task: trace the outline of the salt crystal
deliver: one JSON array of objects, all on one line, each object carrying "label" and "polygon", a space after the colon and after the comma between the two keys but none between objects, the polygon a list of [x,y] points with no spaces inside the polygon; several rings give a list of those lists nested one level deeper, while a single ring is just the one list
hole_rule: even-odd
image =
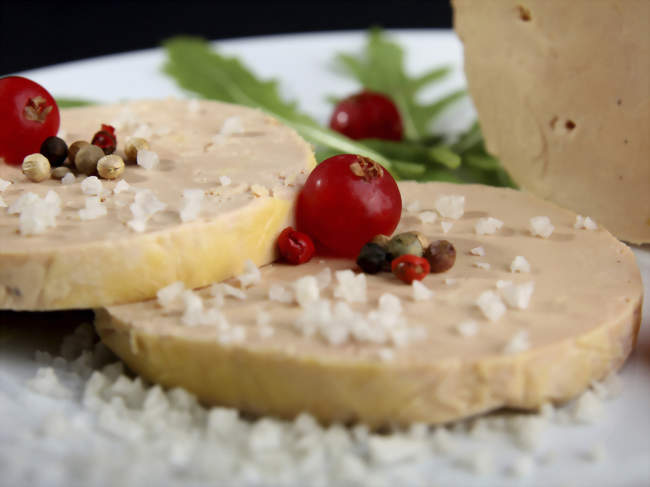
[{"label": "salt crystal", "polygon": [[433,223],[435,222],[437,218],[437,214],[435,212],[431,211],[423,211],[418,214],[418,216],[419,220],[423,223]]},{"label": "salt crystal", "polygon": [[523,273],[529,273],[531,270],[530,264],[528,262],[523,256],[516,256],[512,262],[510,266],[511,272],[516,273],[516,272]]},{"label": "salt crystal", "polygon": [[332,273],[330,268],[326,267],[315,276],[318,284],[319,290],[323,290],[327,288],[331,284],[332,278]]},{"label": "salt crystal", "polygon": [[574,224],[574,228],[577,229],[595,230],[599,227],[594,220],[589,217],[590,216],[585,217],[581,215],[576,215],[576,221]]},{"label": "salt crystal", "polygon": [[8,206],[2,197],[1,195],[0,197],[0,208],[6,208]]},{"label": "salt crystal", "polygon": [[[150,139],[153,134],[152,128],[146,123],[140,123],[134,132],[133,131],[132,137],[136,138]],[[142,151],[138,151],[138,155],[139,153]],[[138,163],[139,165],[139,160]]]},{"label": "salt crystal", "polygon": [[188,326],[197,326],[203,323],[202,317],[204,308],[202,298],[191,290],[185,290],[181,295],[184,305],[184,311],[181,319],[182,323]]},{"label": "salt crystal", "polygon": [[117,183],[113,189],[113,194],[118,194],[129,190],[130,186],[125,180],[121,179]]},{"label": "salt crystal", "polygon": [[428,300],[432,298],[435,293],[427,287],[420,281],[414,280],[411,285],[412,289],[412,295],[414,301],[423,301]]},{"label": "salt crystal", "polygon": [[261,274],[259,269],[251,259],[247,259],[244,264],[244,268],[243,273],[236,277],[239,282],[242,288],[249,287],[260,282],[261,280]]},{"label": "salt crystal", "polygon": [[258,327],[261,327],[268,326],[271,320],[271,315],[267,312],[262,310],[258,310],[256,316],[256,323]]},{"label": "salt crystal", "polygon": [[415,212],[419,211],[420,207],[421,206],[419,201],[415,200],[407,205],[406,206],[406,210],[411,213],[415,213]]},{"label": "salt crystal", "polygon": [[453,278],[445,278],[444,281],[445,285],[453,285],[457,283],[457,279]]},{"label": "salt crystal", "polygon": [[535,466],[533,458],[529,455],[524,455],[519,457],[511,467],[510,472],[513,476],[520,478],[524,477],[528,477],[532,472]]},{"label": "salt crystal", "polygon": [[367,290],[366,275],[362,273],[356,274],[351,270],[347,269],[338,271],[335,274],[338,283],[334,290],[334,296],[345,300],[348,302],[366,302],[367,298],[366,292]]},{"label": "salt crystal", "polygon": [[319,289],[317,281],[314,276],[303,276],[295,281],[294,286],[295,299],[301,307],[305,308],[319,299]]},{"label": "salt crystal", "polygon": [[198,99],[190,99],[187,105],[188,111],[190,114],[194,114],[198,113],[200,108],[200,104]]},{"label": "salt crystal", "polygon": [[89,176],[84,179],[81,183],[81,189],[84,194],[91,195],[100,195],[102,190],[103,186],[102,182],[95,176]]},{"label": "salt crystal", "polygon": [[157,153],[153,151],[144,149],[138,150],[136,158],[137,164],[147,170],[155,169],[160,163],[159,157]]},{"label": "salt crystal", "polygon": [[519,285],[510,283],[503,285],[500,289],[501,295],[509,307],[517,309],[526,309],[529,305],[534,288],[534,282],[532,281]]},{"label": "salt crystal", "polygon": [[1,178],[0,179],[0,192],[4,192],[12,183],[11,181],[5,180]]},{"label": "salt crystal", "polygon": [[606,453],[607,451],[604,443],[599,442],[594,445],[586,452],[585,457],[586,460],[596,463],[602,462],[606,457]]},{"label": "salt crystal", "polygon": [[93,196],[85,198],[85,208],[81,209],[78,213],[81,220],[92,220],[107,214],[107,210],[105,205],[101,202],[99,196]]},{"label": "salt crystal", "polygon": [[158,303],[161,307],[165,309],[169,309],[177,303],[178,303],[182,294],[185,290],[185,284],[181,281],[176,281],[163,288],[159,289],[156,294]]},{"label": "salt crystal", "polygon": [[61,180],[61,184],[64,185],[68,185],[72,184],[77,180],[72,172],[68,172]]},{"label": "salt crystal", "polygon": [[379,301],[379,311],[388,315],[398,315],[402,312],[402,308],[400,299],[396,296],[390,293],[385,293],[380,296]]},{"label": "salt crystal", "polygon": [[465,196],[459,195],[442,195],[435,202],[434,207],[442,217],[456,220],[462,217],[464,213],[465,200]]},{"label": "salt crystal", "polygon": [[244,127],[240,116],[232,116],[225,119],[218,135],[227,136],[244,133]]},{"label": "salt crystal", "polygon": [[475,233],[478,235],[490,235],[495,234],[498,230],[502,228],[503,224],[501,220],[491,217],[485,218],[480,218],[475,225]]},{"label": "salt crystal", "polygon": [[27,381],[28,387],[34,391],[44,395],[56,398],[68,398],[72,396],[72,391],[63,386],[59,380],[52,367],[42,367],[37,370],[35,377]]},{"label": "salt crystal", "polygon": [[478,246],[478,247],[473,248],[470,250],[470,254],[477,256],[485,256],[485,251],[483,247],[482,246]]},{"label": "salt crystal", "polygon": [[56,217],[61,213],[61,199],[55,191],[50,190],[43,199],[35,194],[30,192],[22,194],[8,209],[9,214],[19,213],[19,230],[22,235],[35,235],[44,233],[47,229],[56,226]]},{"label": "salt crystal", "polygon": [[476,321],[472,320],[466,320],[456,325],[456,329],[459,334],[464,337],[470,337],[475,336],[478,332],[478,325]]},{"label": "salt crystal", "polygon": [[528,332],[525,330],[520,330],[514,334],[506,344],[503,351],[507,354],[513,354],[522,352],[527,350],[530,348],[530,344]]},{"label": "salt crystal", "polygon": [[572,417],[575,422],[582,423],[594,423],[602,414],[603,405],[602,402],[594,392],[590,390],[587,390],[574,402],[572,410]]},{"label": "salt crystal", "polygon": [[200,189],[187,189],[182,192],[183,205],[179,213],[182,222],[188,222],[196,220],[201,212],[201,208],[205,195],[204,191]]},{"label": "salt crystal", "polygon": [[549,217],[545,216],[537,216],[529,219],[529,230],[532,236],[538,236],[543,238],[547,238],[554,232],[554,227],[551,223]]},{"label": "salt crystal", "polygon": [[492,266],[488,263],[482,262],[475,262],[473,266],[484,270],[489,270],[491,267]]},{"label": "salt crystal", "polygon": [[453,222],[443,221],[441,221],[441,226],[443,233],[443,234],[447,234],[451,229],[453,226]]},{"label": "salt crystal", "polygon": [[268,296],[271,301],[276,301],[284,303],[289,303],[293,301],[293,295],[291,291],[287,289],[283,286],[278,284],[272,284],[269,289]]},{"label": "salt crystal", "polygon": [[489,290],[483,292],[479,297],[476,303],[486,318],[490,321],[497,321],[506,312],[506,308],[498,295],[493,291]]},{"label": "salt crystal", "polygon": [[231,178],[227,176],[223,175],[219,177],[219,181],[222,186],[229,186],[232,182]]},{"label": "salt crystal", "polygon": [[8,210],[8,214],[17,214],[21,213],[24,208],[32,204],[41,198],[36,194],[32,192],[26,192],[28,193],[23,193],[10,205]]},{"label": "salt crystal", "polygon": [[226,297],[233,297],[240,300],[244,300],[247,296],[245,292],[237,288],[226,283],[216,283],[211,286],[209,291],[212,296],[217,297],[221,296]]},{"label": "salt crystal", "polygon": [[134,218],[127,223],[132,229],[139,232],[143,232],[146,227],[146,222],[155,214],[165,209],[167,205],[158,199],[151,190],[139,190],[135,195],[134,202],[129,206]]}]

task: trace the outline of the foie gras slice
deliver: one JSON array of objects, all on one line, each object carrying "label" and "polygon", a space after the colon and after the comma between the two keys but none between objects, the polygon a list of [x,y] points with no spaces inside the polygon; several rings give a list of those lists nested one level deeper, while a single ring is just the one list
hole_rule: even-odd
[{"label": "foie gras slice", "polygon": [[[225,405],[256,413],[290,418],[305,410],[324,421],[360,421],[376,426],[388,423],[442,423],[503,407],[534,409],[548,401],[561,402],[577,395],[592,383],[621,367],[634,345],[640,323],[642,296],[641,277],[632,252],[604,229],[574,229],[577,215],[522,192],[476,185],[399,183],[406,207],[421,206],[417,212],[404,212],[398,231],[420,230],[430,239],[450,239],[457,251],[456,264],[446,273],[428,275],[422,282],[434,295],[416,302],[412,288],[389,273],[366,275],[367,301],[342,304],[360,289],[356,286],[339,286],[339,279],[347,280],[354,261],[316,258],[300,267],[277,263],[261,268],[261,281],[244,290],[245,300],[225,294],[221,307],[216,299],[224,285],[197,291],[203,302],[206,325],[189,322],[186,307],[163,309],[157,300],[111,307],[96,311],[96,328],[103,341],[140,375],[166,386],[182,386],[207,403]],[[295,282],[306,276],[318,276],[319,300],[305,305],[269,299],[269,293],[282,297],[281,288],[295,296]],[[464,195],[465,211],[459,220],[438,219],[424,224],[440,195]],[[491,291],[508,306],[503,315],[492,321],[476,303],[485,291]],[[555,230],[546,239],[530,234],[530,218],[547,215]],[[489,216],[504,223],[494,234],[477,235],[476,224]],[[526,258],[530,272],[511,272],[511,266],[517,255]],[[532,281],[534,288],[527,307],[523,295]],[[441,231],[442,222],[454,224],[446,235]],[[332,282],[327,285],[326,268],[332,271]],[[395,300],[385,294],[398,298],[401,310],[395,308]]]},{"label": "foie gras slice", "polygon": [[[124,156],[125,143],[133,135],[147,138],[160,163],[149,170],[137,164],[128,165],[120,180],[102,180],[101,203],[106,209],[106,215],[83,220],[80,212],[92,196],[82,191],[83,174],[67,186],[53,179],[38,183],[29,182],[19,168],[0,164],[0,178],[12,182],[1,195],[9,208],[0,208],[0,309],[27,310],[46,310],[95,307],[153,298],[158,289],[176,280],[181,280],[194,287],[229,278],[242,270],[246,258],[260,265],[273,261],[275,239],[281,230],[292,221],[294,200],[302,179],[316,165],[310,146],[293,131],[260,111],[233,105],[208,101],[166,99],[62,110],[62,128],[67,144],[77,140],[90,141],[102,123],[115,125],[118,142],[117,154]],[[21,195],[31,192],[43,198],[51,189],[61,200],[61,212],[56,218],[56,226],[36,235],[21,234],[20,215],[8,211]],[[198,212],[191,208],[184,190],[198,190],[203,193]],[[150,190],[135,210],[146,215],[138,219],[133,209],[137,193]],[[116,185],[123,179],[130,189],[115,194]],[[196,216],[180,218],[184,209]]]}]

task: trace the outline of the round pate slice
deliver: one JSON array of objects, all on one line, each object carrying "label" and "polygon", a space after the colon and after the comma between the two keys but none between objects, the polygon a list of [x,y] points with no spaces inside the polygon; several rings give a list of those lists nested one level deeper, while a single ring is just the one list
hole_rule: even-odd
[{"label": "round pate slice", "polygon": [[360,421],[376,426],[388,423],[443,423],[501,407],[536,408],[548,401],[566,401],[622,365],[634,345],[640,322],[642,298],[641,277],[632,252],[604,229],[576,228],[576,215],[519,191],[470,185],[400,183],[406,209],[397,231],[421,230],[429,239],[448,239],[457,250],[456,264],[446,273],[428,275],[421,283],[408,286],[389,273],[375,275],[355,274],[352,260],[316,258],[300,267],[277,263],[262,268],[260,281],[242,289],[236,279],[194,292],[169,286],[156,300],[96,310],[96,328],[103,341],[140,374],[165,386],[183,386],[207,403],[226,405],[254,413],[291,417],[305,410],[324,421]]},{"label": "round pate slice", "polygon": [[21,172],[21,168],[0,164],[1,197],[6,207],[0,210],[0,309],[39,310],[97,307],[152,298],[158,289],[179,279],[196,288],[240,273],[247,258],[260,265],[273,261],[275,237],[292,220],[294,200],[302,179],[316,164],[310,147],[296,133],[260,111],[218,102],[167,99],[132,102],[114,105],[62,110],[61,133],[69,145],[76,140],[90,141],[103,123],[115,126],[118,144],[116,153],[124,157],[125,144],[133,136],[147,139],[151,151],[141,153],[138,163],[128,164],[121,178],[114,180],[96,180],[80,175],[70,181],[50,179],[39,183],[30,182]]}]

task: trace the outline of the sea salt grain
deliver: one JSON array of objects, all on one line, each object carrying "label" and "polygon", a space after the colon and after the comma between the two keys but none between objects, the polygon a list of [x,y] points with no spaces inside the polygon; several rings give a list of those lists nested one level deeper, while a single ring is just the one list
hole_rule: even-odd
[{"label": "sea salt grain", "polygon": [[224,175],[219,177],[219,181],[222,186],[229,186],[232,182],[231,178],[227,176]]},{"label": "sea salt grain", "polygon": [[160,163],[159,157],[157,153],[153,151],[144,149],[140,149],[137,153],[136,160],[138,165],[147,170],[155,169]]},{"label": "sea salt grain", "polygon": [[524,330],[520,330],[514,334],[506,344],[503,351],[507,354],[513,354],[522,352],[528,350],[530,347],[529,337],[528,332]]},{"label": "sea salt grain", "polygon": [[515,309],[520,309],[522,310],[528,308],[534,289],[534,282],[532,281],[527,283],[516,285],[518,284],[506,283],[500,287],[500,294],[508,306]]},{"label": "sea salt grain", "polygon": [[156,294],[158,303],[162,308],[167,310],[178,304],[182,295],[185,290],[185,284],[181,281],[177,281],[163,288],[159,289]]},{"label": "sea salt grain", "polygon": [[418,212],[421,206],[419,200],[415,200],[411,202],[405,207],[407,211],[407,212],[412,213]]},{"label": "sea salt grain", "polygon": [[205,195],[204,191],[199,189],[185,189],[182,194],[183,204],[179,214],[182,222],[188,222],[196,220],[200,214],[202,205]]},{"label": "sea salt grain", "polygon": [[35,377],[27,381],[27,386],[34,391],[44,395],[56,398],[67,398],[72,397],[72,391],[63,386],[59,380],[52,367],[42,367],[38,369]]},{"label": "sea salt grain", "polygon": [[532,236],[538,236],[542,238],[547,238],[554,232],[554,227],[547,216],[537,216],[529,219],[529,230]]},{"label": "sea salt grain", "polygon": [[105,205],[101,202],[99,196],[93,196],[85,198],[85,208],[79,210],[78,213],[81,220],[92,220],[98,218],[107,214],[107,210]]},{"label": "sea salt grain", "polygon": [[319,291],[318,282],[314,276],[303,276],[295,281],[293,286],[294,288],[295,297],[296,301],[301,307],[306,308],[318,300],[320,295]]},{"label": "sea salt grain", "polygon": [[76,179],[73,173],[69,172],[61,179],[61,184],[64,185],[68,185],[73,184],[76,180]]},{"label": "sea salt grain", "polygon": [[477,322],[473,320],[466,320],[456,325],[456,329],[459,334],[464,337],[471,337],[475,336],[478,332],[479,328]]},{"label": "sea salt grain", "polygon": [[412,289],[412,296],[414,301],[424,301],[428,300],[432,298],[435,293],[427,287],[421,282],[417,280],[414,280],[411,285]]},{"label": "sea salt grain", "polygon": [[478,235],[490,235],[495,234],[498,230],[502,228],[503,224],[501,220],[491,217],[485,218],[480,218],[475,225],[475,233]]},{"label": "sea salt grain", "polygon": [[129,190],[130,186],[126,181],[122,179],[123,180],[119,180],[113,189],[113,194],[118,194]]},{"label": "sea salt grain", "polygon": [[338,283],[334,290],[334,296],[345,300],[348,302],[366,302],[367,298],[366,292],[367,288],[366,279],[366,275],[362,273],[356,274],[351,270],[348,269],[335,272],[336,279]]},{"label": "sea salt grain", "polygon": [[435,222],[437,218],[437,214],[435,212],[431,211],[423,211],[418,214],[418,219],[423,223],[433,223]]},{"label": "sea salt grain", "polygon": [[478,306],[483,314],[488,320],[493,322],[499,320],[506,310],[506,308],[498,294],[493,291],[489,290],[483,292],[476,301],[477,306]]},{"label": "sea salt grain", "polygon": [[134,218],[127,223],[135,232],[143,232],[146,228],[147,221],[155,214],[165,209],[167,205],[158,199],[151,190],[139,190],[135,195],[134,202],[130,205],[130,209]]},{"label": "sea salt grain", "polygon": [[259,269],[251,259],[247,259],[244,264],[244,268],[243,273],[236,277],[238,281],[243,289],[259,283],[261,280],[261,274]]},{"label": "sea salt grain", "polygon": [[473,248],[470,250],[470,254],[474,255],[475,256],[485,256],[485,251],[483,247],[481,246]]},{"label": "sea salt grain", "polygon": [[1,195],[0,197],[0,208],[6,208],[8,206],[2,197]]},{"label": "sea salt grain", "polygon": [[516,256],[513,260],[510,266],[511,273],[517,273],[515,272],[524,273],[529,273],[531,270],[530,264],[528,262],[523,256]]},{"label": "sea salt grain", "polygon": [[443,233],[443,234],[447,234],[451,229],[453,226],[453,222],[441,221],[441,226]]},{"label": "sea salt grain", "polygon": [[91,195],[100,195],[103,188],[102,182],[95,176],[89,176],[84,179],[81,183],[81,189],[84,194]]},{"label": "sea salt grain", "polygon": [[485,270],[489,270],[491,267],[492,266],[488,263],[482,262],[475,262],[474,265],[474,267]]},{"label": "sea salt grain", "polygon": [[581,215],[576,215],[576,221],[574,224],[575,229],[595,230],[599,227],[594,220],[589,217],[590,216],[585,217]]},{"label": "sea salt grain", "polygon": [[283,303],[291,303],[293,300],[293,293],[280,284],[272,284],[269,289],[268,296],[271,301],[275,301]]},{"label": "sea salt grain", "polygon": [[12,183],[11,181],[5,180],[1,178],[0,179],[0,192],[4,192]]},{"label": "sea salt grain", "polygon": [[227,136],[244,133],[244,126],[240,116],[232,116],[225,119],[218,135]]},{"label": "sea salt grain", "polygon": [[435,202],[434,207],[442,217],[456,220],[462,217],[464,213],[465,201],[465,196],[459,195],[442,195]]}]

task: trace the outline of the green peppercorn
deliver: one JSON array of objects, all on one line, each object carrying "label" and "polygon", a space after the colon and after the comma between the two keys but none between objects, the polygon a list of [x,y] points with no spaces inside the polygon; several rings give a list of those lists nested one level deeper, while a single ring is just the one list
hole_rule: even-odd
[{"label": "green peppercorn", "polygon": [[22,171],[29,180],[35,182],[40,182],[50,177],[51,169],[50,163],[46,157],[39,153],[33,153],[25,157],[22,164]]},{"label": "green peppercorn", "polygon": [[83,140],[79,140],[74,142],[69,146],[68,151],[68,161],[74,166],[75,162],[75,158],[78,152],[81,148],[85,146],[90,145],[89,142]]},{"label": "green peppercorn", "polygon": [[431,243],[424,251],[423,257],[427,259],[430,265],[430,273],[439,273],[447,271],[454,265],[456,257],[456,251],[453,245],[448,240],[439,240]]},{"label": "green peppercorn", "polygon": [[422,257],[424,250],[428,244],[427,238],[418,232],[404,232],[392,237],[387,244],[387,250],[390,255],[390,260],[394,259],[403,255],[415,255],[419,257]]},{"label": "green peppercorn", "polygon": [[386,268],[386,262],[387,254],[386,249],[377,243],[369,242],[363,246],[357,258],[356,262],[363,272],[369,274],[375,274],[380,272]]},{"label": "green peppercorn", "polygon": [[89,144],[79,149],[75,157],[74,162],[77,170],[81,173],[89,176],[95,174],[97,169],[97,162],[105,155],[103,150],[97,146]]},{"label": "green peppercorn", "polygon": [[124,172],[125,166],[123,159],[119,156],[115,154],[111,154],[103,157],[97,162],[97,171],[100,177],[106,179],[114,179],[120,176]]},{"label": "green peppercorn", "polygon": [[43,141],[40,148],[40,153],[46,157],[52,167],[58,167],[63,164],[68,154],[68,147],[64,140],[55,136],[50,136]]},{"label": "green peppercorn", "polygon": [[60,166],[53,169],[51,175],[53,179],[61,180],[66,174],[71,173],[71,171],[68,167],[64,166]]}]

